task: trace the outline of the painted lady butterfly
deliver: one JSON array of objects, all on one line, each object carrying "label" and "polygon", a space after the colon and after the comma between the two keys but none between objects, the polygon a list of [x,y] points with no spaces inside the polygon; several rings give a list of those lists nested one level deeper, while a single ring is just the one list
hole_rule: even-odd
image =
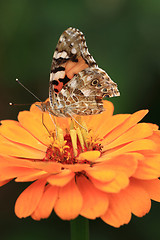
[{"label": "painted lady butterfly", "polygon": [[60,117],[71,117],[75,114],[80,115],[87,115],[98,114],[104,111],[102,99],[106,96],[111,97],[120,95],[116,83],[114,83],[105,71],[99,68],[94,59],[89,53],[83,33],[77,29],[70,27],[62,33],[59,40],[57,45],[53,56],[50,75],[49,92],[49,101],[44,102],[38,107],[43,111],[47,111],[55,116]]}]

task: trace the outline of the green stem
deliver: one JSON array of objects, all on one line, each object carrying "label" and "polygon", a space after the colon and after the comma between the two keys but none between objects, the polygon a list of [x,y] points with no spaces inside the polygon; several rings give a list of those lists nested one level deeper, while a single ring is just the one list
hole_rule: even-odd
[{"label": "green stem", "polygon": [[79,217],[75,219],[70,221],[71,231],[71,240],[89,240],[89,220],[80,216]]}]

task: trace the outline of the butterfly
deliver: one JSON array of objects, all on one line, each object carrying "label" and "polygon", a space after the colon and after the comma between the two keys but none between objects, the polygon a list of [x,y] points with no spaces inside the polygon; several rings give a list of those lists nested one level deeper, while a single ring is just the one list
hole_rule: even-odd
[{"label": "butterfly", "polygon": [[111,97],[120,95],[119,91],[115,82],[113,82],[106,72],[100,68],[99,68],[94,59],[89,52],[86,43],[85,38],[82,32],[75,28],[70,27],[64,31],[60,37],[53,56],[50,74],[49,91],[49,100],[45,102],[42,102],[40,106],[37,106],[43,111],[47,111],[51,114],[58,117],[72,117],[74,114],[79,115],[88,115],[99,114],[105,110],[103,107],[103,101],[102,101],[105,96]]}]

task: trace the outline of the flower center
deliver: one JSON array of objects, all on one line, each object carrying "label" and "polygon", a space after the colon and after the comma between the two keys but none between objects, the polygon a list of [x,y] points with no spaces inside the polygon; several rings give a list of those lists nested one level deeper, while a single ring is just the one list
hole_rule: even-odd
[{"label": "flower center", "polygon": [[71,120],[70,129],[66,129],[63,133],[63,131],[58,125],[57,128],[57,132],[56,137],[52,135],[51,134],[52,141],[50,145],[47,149],[45,158],[42,160],[46,161],[50,161],[59,162],[65,164],[87,163],[91,163],[90,162],[84,159],[83,160],[79,160],[79,155],[84,152],[91,151],[97,151],[102,152],[102,146],[99,139],[93,136],[92,137],[91,131],[88,131],[84,122],[80,122],[80,123],[79,127],[75,121]]}]

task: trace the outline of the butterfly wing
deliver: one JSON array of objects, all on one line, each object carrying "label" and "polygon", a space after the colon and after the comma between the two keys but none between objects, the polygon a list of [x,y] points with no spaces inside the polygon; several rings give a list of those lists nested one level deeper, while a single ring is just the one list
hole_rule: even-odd
[{"label": "butterfly wing", "polygon": [[59,93],[63,86],[72,79],[74,75],[78,73],[82,70],[88,67],[95,66],[97,66],[95,61],[88,51],[86,44],[85,38],[82,32],[81,33],[78,29],[72,28],[70,27],[62,33],[57,44],[53,57],[52,62],[50,76],[50,86],[54,86],[54,92]]},{"label": "butterfly wing", "polygon": [[110,97],[115,96],[119,96],[119,92],[116,84],[110,78],[106,72],[99,68],[92,56],[90,54],[87,47],[84,35],[77,29],[73,28],[69,28],[64,31],[59,40],[54,53],[52,61],[50,77],[50,84],[49,91],[50,105],[53,111],[53,114],[56,115],[54,111],[59,112],[59,116],[70,116],[73,114],[85,115],[92,114],[97,114],[103,111],[103,104],[102,100],[105,95]]}]

